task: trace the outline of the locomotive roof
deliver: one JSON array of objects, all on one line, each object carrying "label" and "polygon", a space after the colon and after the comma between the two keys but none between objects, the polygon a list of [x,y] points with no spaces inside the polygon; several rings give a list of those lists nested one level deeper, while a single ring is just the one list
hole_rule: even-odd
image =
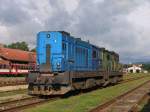
[{"label": "locomotive roof", "polygon": [[63,34],[71,36],[69,35],[71,34],[65,31],[39,31],[42,32],[59,32]]},{"label": "locomotive roof", "polygon": [[69,35],[71,34],[66,31],[40,31],[43,32],[59,32],[70,37],[70,38],[77,39],[75,40],[79,41],[90,44],[91,45],[94,47],[98,48],[103,51],[106,52],[113,54],[117,56],[119,56],[116,52],[112,51],[110,51],[104,48],[105,47],[101,47],[91,44],[88,39],[88,41],[85,41],[80,38],[74,38],[76,37]]}]

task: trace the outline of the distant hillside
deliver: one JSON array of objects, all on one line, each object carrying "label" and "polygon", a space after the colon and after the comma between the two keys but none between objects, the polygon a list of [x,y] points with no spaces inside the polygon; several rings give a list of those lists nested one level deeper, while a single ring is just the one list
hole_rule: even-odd
[{"label": "distant hillside", "polygon": [[137,57],[139,58],[133,57],[126,57],[120,58],[120,61],[125,64],[149,64],[150,62],[150,56],[143,56],[141,57]]},{"label": "distant hillside", "polygon": [[146,62],[136,62],[133,64],[150,64],[150,61]]}]

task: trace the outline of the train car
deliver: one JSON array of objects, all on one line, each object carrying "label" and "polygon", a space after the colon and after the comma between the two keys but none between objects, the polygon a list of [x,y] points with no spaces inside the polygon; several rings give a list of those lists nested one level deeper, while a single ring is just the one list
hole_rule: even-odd
[{"label": "train car", "polygon": [[76,38],[72,36],[68,33],[63,31],[43,31],[38,33],[37,38],[37,63],[39,66],[39,71],[32,71],[28,76],[28,81],[29,85],[28,90],[29,94],[34,95],[61,95],[73,90],[84,89],[91,88],[95,86],[102,86],[106,85],[110,83],[116,83],[122,79],[122,73],[121,69],[118,68],[119,62],[119,55],[113,52],[110,52],[104,48],[100,48],[88,42],[84,41],[83,42],[80,38]]},{"label": "train car", "polygon": [[29,74],[29,71],[37,69],[35,64],[30,65],[26,64],[0,64],[0,76],[6,76],[4,75],[10,76],[14,76],[25,75]]}]

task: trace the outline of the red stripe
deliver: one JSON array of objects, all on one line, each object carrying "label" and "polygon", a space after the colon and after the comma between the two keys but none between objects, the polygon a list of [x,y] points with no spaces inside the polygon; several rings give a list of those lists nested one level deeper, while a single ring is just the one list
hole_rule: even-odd
[{"label": "red stripe", "polygon": [[6,74],[10,75],[8,74],[28,74],[30,72],[20,72],[22,73],[14,72],[0,72],[0,75]]}]

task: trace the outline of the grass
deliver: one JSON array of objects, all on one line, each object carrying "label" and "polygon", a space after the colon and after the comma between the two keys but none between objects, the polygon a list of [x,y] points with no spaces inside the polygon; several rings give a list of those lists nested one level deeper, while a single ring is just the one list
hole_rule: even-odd
[{"label": "grass", "polygon": [[141,112],[150,112],[150,100],[149,98],[147,102],[146,98],[138,107],[140,111]]},{"label": "grass", "polygon": [[139,77],[144,76],[150,76],[150,74],[137,73],[128,73],[130,74],[125,74],[123,77],[123,79],[127,80],[125,79],[127,79]]},{"label": "grass", "polygon": [[118,85],[105,88],[96,90],[91,92],[75,96],[70,97],[65,99],[61,99],[56,101],[45,103],[47,104],[40,105],[36,107],[29,109],[24,110],[24,112],[86,112],[92,109],[105,102],[110,100],[115,97],[121,94],[134,88],[148,80],[150,80],[150,77],[145,77],[147,78],[137,80],[130,82]]},{"label": "grass", "polygon": [[16,90],[5,92],[0,92],[0,97],[11,96],[18,94],[26,94],[27,93],[27,89],[22,89],[24,90]]}]

